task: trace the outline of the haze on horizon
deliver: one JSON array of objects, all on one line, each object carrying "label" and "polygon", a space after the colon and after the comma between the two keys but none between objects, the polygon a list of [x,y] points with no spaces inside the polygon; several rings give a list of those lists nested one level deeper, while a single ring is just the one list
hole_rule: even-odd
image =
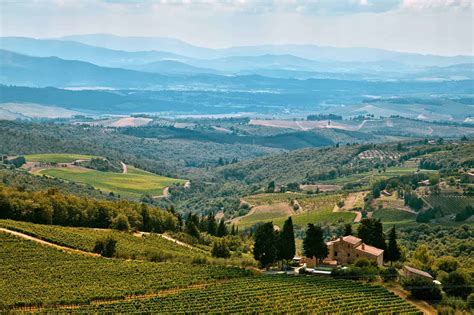
[{"label": "haze on horizon", "polygon": [[271,44],[310,44],[339,47],[366,47],[408,52],[443,55],[474,55],[473,24],[473,1],[468,0],[279,0],[248,1],[244,0],[155,0],[85,0],[81,1],[65,0],[8,0],[0,2],[0,35],[44,38],[59,37],[69,35],[103,33],[126,36],[165,37],[179,39],[198,46],[216,48],[235,46]]}]

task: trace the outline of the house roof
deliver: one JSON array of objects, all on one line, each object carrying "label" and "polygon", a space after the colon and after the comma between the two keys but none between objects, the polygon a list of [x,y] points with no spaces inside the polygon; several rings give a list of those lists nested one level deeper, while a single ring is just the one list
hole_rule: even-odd
[{"label": "house roof", "polygon": [[405,269],[410,272],[418,275],[432,279],[433,277],[428,273],[424,271],[411,267],[405,265],[404,268]]},{"label": "house roof", "polygon": [[381,255],[384,251],[385,250],[383,250],[369,245],[363,244],[360,245],[355,248],[358,250],[372,255],[377,256]]},{"label": "house roof", "polygon": [[363,241],[362,240],[362,239],[356,237],[351,235],[347,236],[344,236],[343,239],[345,242],[355,245]]}]

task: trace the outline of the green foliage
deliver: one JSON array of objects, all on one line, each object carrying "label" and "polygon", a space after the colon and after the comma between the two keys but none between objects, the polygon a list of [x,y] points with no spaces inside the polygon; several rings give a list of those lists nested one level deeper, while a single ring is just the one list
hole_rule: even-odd
[{"label": "green foliage", "polygon": [[253,252],[253,255],[256,260],[259,261],[262,267],[266,267],[277,260],[277,237],[273,227],[273,223],[269,222],[270,223],[264,223],[258,226],[255,235],[255,240]]},{"label": "green foliage", "polygon": [[354,266],[350,266],[345,268],[336,268],[331,271],[331,276],[337,279],[348,279],[355,280],[374,281],[378,273],[377,267],[373,266],[366,266],[362,267]]},{"label": "green foliage", "polygon": [[456,214],[455,219],[456,222],[461,222],[466,220],[472,216],[473,214],[474,216],[474,207],[472,206],[467,206],[465,209],[460,212]]},{"label": "green foliage", "polygon": [[358,237],[362,239],[367,245],[371,245],[380,249],[386,249],[385,238],[383,231],[383,226],[380,220],[374,219],[362,219],[357,231]]},{"label": "green foliage", "polygon": [[105,257],[114,257],[116,253],[116,246],[117,242],[114,238],[110,237],[106,237],[108,238],[97,240],[94,246],[93,251],[95,253],[97,253]]},{"label": "green foliage", "polygon": [[216,236],[220,237],[224,237],[224,236],[228,235],[228,231],[226,226],[225,223],[224,219],[221,219],[221,220],[218,226]]},{"label": "green foliage", "polygon": [[119,161],[106,159],[102,158],[93,158],[91,159],[83,162],[79,162],[78,165],[81,166],[91,169],[96,170],[103,172],[111,172],[122,173],[123,171],[122,165]]},{"label": "green foliage", "polygon": [[112,220],[111,227],[114,229],[121,231],[129,231],[130,229],[130,225],[127,216],[124,215],[124,214],[120,214]]},{"label": "green foliage", "polygon": [[393,226],[389,234],[389,239],[387,248],[384,253],[384,260],[391,262],[394,262],[400,260],[401,256],[400,248],[399,247],[397,241],[397,236],[395,228],[395,226]]},{"label": "green foliage", "polygon": [[425,300],[432,303],[436,302],[442,299],[441,289],[430,280],[418,277],[415,277],[410,279],[403,279],[401,283],[402,283],[403,288],[411,292],[411,296],[417,299]]},{"label": "green foliage", "polygon": [[213,244],[212,248],[211,253],[213,257],[224,258],[229,258],[231,255],[229,248],[226,243],[225,240],[216,240]]},{"label": "green foliage", "polygon": [[460,297],[465,299],[469,296],[472,291],[472,285],[468,275],[457,270],[449,273],[446,279],[444,279],[443,286],[443,290],[449,295]]},{"label": "green foliage", "polygon": [[151,207],[128,201],[110,201],[81,198],[71,195],[66,195],[53,190],[34,192],[21,191],[16,189],[4,187],[0,185],[0,202],[3,206],[0,210],[0,219],[10,219],[27,221],[38,223],[72,226],[82,226],[89,227],[106,228],[110,227],[113,219],[120,215],[122,219],[126,217],[132,228],[140,229],[143,225],[142,208],[147,207],[148,211],[150,231],[162,232],[166,230],[177,230],[177,218],[172,214],[154,207]]},{"label": "green foliage", "polygon": [[22,166],[22,165],[26,163],[25,157],[21,156],[10,159],[4,160],[4,164],[11,165],[12,165],[16,168],[18,168]]},{"label": "green foliage", "polygon": [[343,236],[348,236],[353,234],[352,229],[352,224],[350,223],[348,223],[344,225],[344,231]]},{"label": "green foliage", "polygon": [[398,272],[396,268],[392,267],[389,267],[382,270],[381,269],[380,275],[383,281],[386,282],[394,280],[396,280],[398,276]]},{"label": "green foliage", "polygon": [[328,253],[328,249],[323,237],[323,233],[321,227],[317,226],[313,224],[308,224],[305,237],[303,241],[303,247],[304,255],[311,258],[315,257],[317,260],[321,260],[327,257]]},{"label": "green foliage", "polygon": [[450,273],[457,270],[459,267],[459,263],[457,259],[451,256],[443,256],[438,258],[437,258],[435,263],[436,267],[437,270],[441,270],[445,272]]},{"label": "green foliage", "polygon": [[278,241],[278,258],[281,260],[290,260],[294,257],[296,252],[295,243],[295,239],[292,220],[290,216],[283,225],[283,228],[279,234]]}]

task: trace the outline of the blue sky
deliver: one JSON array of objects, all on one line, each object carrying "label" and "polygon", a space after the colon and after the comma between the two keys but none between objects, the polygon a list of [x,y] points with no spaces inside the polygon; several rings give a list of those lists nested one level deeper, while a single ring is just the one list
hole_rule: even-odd
[{"label": "blue sky", "polygon": [[373,47],[393,50],[446,55],[473,54],[473,0],[256,0],[250,1],[240,0],[34,0],[0,0],[0,35],[5,36],[28,36],[40,38],[77,34],[106,33],[128,36],[154,36],[178,38],[197,45],[209,47],[223,47],[243,45],[299,43],[344,47]]}]

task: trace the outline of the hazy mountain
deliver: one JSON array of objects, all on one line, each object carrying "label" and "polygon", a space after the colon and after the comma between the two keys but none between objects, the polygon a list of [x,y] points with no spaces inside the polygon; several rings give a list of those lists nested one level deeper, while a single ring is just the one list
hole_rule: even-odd
[{"label": "hazy mountain", "polygon": [[117,67],[138,65],[163,60],[186,60],[187,58],[168,52],[150,51],[140,51],[134,52],[120,51],[87,45],[78,42],[57,40],[43,40],[21,37],[0,37],[0,48],[2,49],[32,56],[45,57],[55,56],[64,59],[84,61],[103,66]]},{"label": "hazy mountain", "polygon": [[140,88],[152,87],[155,85],[166,83],[167,78],[158,74],[154,74],[116,68],[111,68],[101,67],[90,63],[73,60],[65,60],[55,57],[33,57],[19,54],[4,50],[0,50],[0,83],[15,85],[47,87],[45,86],[68,87],[107,87]]},{"label": "hazy mountain", "polygon": [[63,38],[97,46],[130,51],[151,50],[165,51],[193,58],[208,59],[212,59],[236,56],[259,56],[268,54],[275,55],[283,55],[287,54],[302,58],[322,61],[326,60],[348,62],[369,62],[394,61],[413,66],[445,66],[463,63],[474,63],[474,56],[459,56],[449,57],[398,52],[371,48],[342,48],[313,45],[266,45],[234,47],[218,49],[214,49],[195,46],[176,39],[153,37],[125,37],[103,34],[92,34],[90,35],[78,35],[65,37]]},{"label": "hazy mountain", "polygon": [[171,60],[163,60],[136,66],[128,67],[131,69],[146,72],[175,75],[184,75],[207,74],[219,74],[220,72],[214,69],[212,69],[197,67],[182,62]]}]

